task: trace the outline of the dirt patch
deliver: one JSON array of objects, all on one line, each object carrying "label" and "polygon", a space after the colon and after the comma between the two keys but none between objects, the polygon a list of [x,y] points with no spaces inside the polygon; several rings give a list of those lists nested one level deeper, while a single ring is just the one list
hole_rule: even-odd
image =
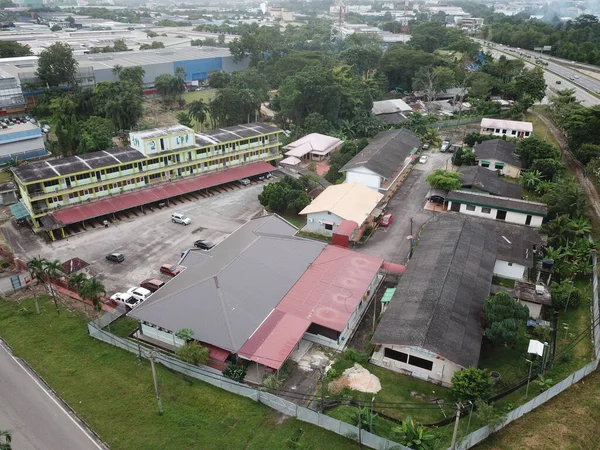
[{"label": "dirt patch", "polygon": [[346,387],[353,390],[368,393],[378,393],[381,389],[381,385],[378,377],[372,374],[365,368],[356,363],[353,367],[346,369],[340,377],[329,383],[329,391],[334,394],[336,394]]}]

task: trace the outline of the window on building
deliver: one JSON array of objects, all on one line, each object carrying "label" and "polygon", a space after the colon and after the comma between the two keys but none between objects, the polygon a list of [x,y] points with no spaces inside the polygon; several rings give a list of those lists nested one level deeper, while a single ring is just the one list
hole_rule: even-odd
[{"label": "window on building", "polygon": [[332,231],[333,229],[333,223],[329,222],[325,222],[324,224],[325,230],[327,230]]},{"label": "window on building", "polygon": [[481,167],[488,168],[490,167],[490,163],[486,161],[482,161],[481,163]]},{"label": "window on building", "polygon": [[161,177],[161,174],[159,173],[154,173],[156,174],[151,174],[149,177],[150,181],[151,180],[157,179]]},{"label": "window on building", "polygon": [[76,179],[78,180],[82,180],[89,179],[90,177],[89,173],[83,173],[85,174],[80,174],[76,175]]},{"label": "window on building", "polygon": [[55,186],[59,184],[59,181],[57,180],[51,180],[44,182],[44,184],[45,187],[50,187]]},{"label": "window on building", "polygon": [[426,370],[431,371],[433,367],[433,362],[413,355],[410,355],[409,361],[408,364],[421,368]]},{"label": "window on building", "polygon": [[90,191],[89,193],[89,190],[83,190],[82,192],[81,190],[81,195],[84,196],[89,195]]},{"label": "window on building", "polygon": [[512,262],[508,262],[508,266],[512,267],[513,265],[513,263]]},{"label": "window on building", "polygon": [[511,133],[512,135],[516,135],[516,130],[512,130]]},{"label": "window on building", "polygon": [[74,193],[70,193],[68,194],[69,198],[69,199],[73,199],[78,197],[78,193],[76,192]]},{"label": "window on building", "polygon": [[117,167],[113,167],[105,169],[105,172],[108,174],[118,173],[119,172],[119,168]]},{"label": "window on building", "polygon": [[481,211],[482,213],[486,214],[490,214],[491,212],[491,208],[483,207],[482,206]]},{"label": "window on building", "polygon": [[504,128],[502,131],[502,134],[506,134],[507,132],[506,128],[505,130]]},{"label": "window on building", "polygon": [[530,132],[525,132],[524,136],[525,134],[525,137],[529,137],[530,136]]},{"label": "window on building", "polygon": [[408,361],[408,354],[391,349],[386,347],[385,349],[384,347],[384,357],[395,360],[400,362],[407,363]]},{"label": "window on building", "polygon": [[500,133],[500,129],[495,129],[495,133]]},{"label": "window on building", "polygon": [[504,167],[504,163],[497,163],[499,162],[495,163],[494,168],[497,170],[502,170]]},{"label": "window on building", "polygon": [[469,211],[475,211],[475,209],[476,209],[474,205],[468,205],[468,203],[466,206],[466,210]]}]

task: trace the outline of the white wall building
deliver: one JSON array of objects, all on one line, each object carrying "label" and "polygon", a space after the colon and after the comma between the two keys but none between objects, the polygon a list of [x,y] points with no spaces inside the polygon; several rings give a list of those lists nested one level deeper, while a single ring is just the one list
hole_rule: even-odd
[{"label": "white wall building", "polygon": [[480,133],[484,135],[491,135],[500,137],[504,136],[514,138],[526,138],[531,136],[533,132],[533,124],[529,122],[506,120],[485,118],[481,120],[480,127]]},{"label": "white wall building", "polygon": [[472,191],[462,190],[460,191],[452,191],[447,195],[446,200],[448,203],[448,210],[472,216],[503,221],[510,223],[538,228],[542,225],[543,221],[547,214],[547,206],[542,203],[528,201],[506,197],[494,196]]}]

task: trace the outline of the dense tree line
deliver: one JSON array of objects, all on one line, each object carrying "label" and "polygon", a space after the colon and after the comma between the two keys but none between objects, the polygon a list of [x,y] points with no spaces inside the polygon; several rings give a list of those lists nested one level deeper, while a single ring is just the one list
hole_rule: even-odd
[{"label": "dense tree line", "polygon": [[535,20],[526,20],[520,16],[504,22],[492,24],[484,29],[483,36],[494,42],[516,47],[532,50],[536,47],[547,46],[552,46],[551,54],[554,56],[596,65],[600,65],[600,23],[597,17],[590,15],[582,15],[575,19],[564,22],[557,21],[554,25]]}]

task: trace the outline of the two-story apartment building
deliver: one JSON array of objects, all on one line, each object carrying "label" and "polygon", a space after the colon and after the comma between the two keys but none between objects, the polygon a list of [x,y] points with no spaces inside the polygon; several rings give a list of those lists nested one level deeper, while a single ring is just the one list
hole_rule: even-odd
[{"label": "two-story apartment building", "polygon": [[12,168],[23,205],[28,211],[35,229],[44,228],[54,240],[54,230],[60,230],[64,238],[63,226],[150,203],[165,200],[171,197],[261,174],[274,169],[270,163],[282,158],[279,151],[281,130],[274,126],[262,123],[253,123],[199,133],[180,125],[130,133],[130,147],[117,148],[65,158],[41,161]]}]

